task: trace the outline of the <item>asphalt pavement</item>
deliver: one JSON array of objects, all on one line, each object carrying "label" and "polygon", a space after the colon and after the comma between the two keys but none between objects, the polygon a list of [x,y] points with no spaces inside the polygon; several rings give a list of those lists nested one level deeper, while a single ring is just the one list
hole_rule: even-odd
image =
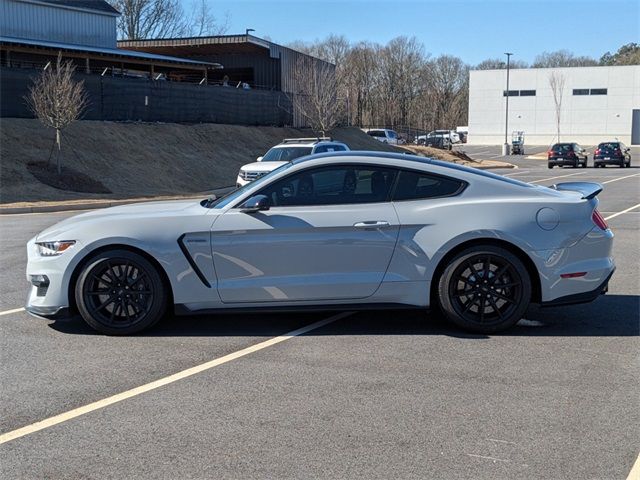
[{"label": "asphalt pavement", "polygon": [[638,369],[640,297],[640,169],[547,169],[545,161],[508,157],[520,168],[500,172],[517,179],[547,185],[560,181],[598,181],[604,185],[600,208],[616,235],[614,249],[618,270],[611,280],[609,293],[590,304],[546,309],[532,306],[519,326],[499,336],[468,335],[447,324],[436,314],[396,311],[354,313],[303,334],[238,355],[240,351],[335,314],[226,315],[167,319],[148,334],[124,338],[99,336],[78,319],[48,323],[21,312],[5,313],[23,306],[27,290],[24,243],[39,231],[73,213],[0,216],[0,435],[75,409],[223,357],[226,363],[213,363],[199,372],[79,415],[61,418],[61,422],[0,444],[0,473],[3,478],[165,478],[169,479],[320,478],[626,479],[640,451],[640,374]]}]

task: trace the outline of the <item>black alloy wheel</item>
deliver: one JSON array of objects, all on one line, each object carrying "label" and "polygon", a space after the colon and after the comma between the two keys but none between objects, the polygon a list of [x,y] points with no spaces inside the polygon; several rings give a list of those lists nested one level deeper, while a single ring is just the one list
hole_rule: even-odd
[{"label": "black alloy wheel", "polygon": [[150,327],[162,317],[166,308],[166,296],[162,280],[155,267],[146,259],[140,255],[126,250],[111,250],[103,253],[89,261],[82,271],[76,284],[75,295],[80,314],[89,325],[100,332],[113,335],[123,335],[135,333]]},{"label": "black alloy wheel", "polygon": [[487,245],[466,250],[457,255],[449,264],[440,278],[438,291],[440,306],[448,319],[467,330],[484,333],[495,333],[510,327],[520,320],[528,307],[531,296],[531,281],[524,265],[516,256],[503,248]]}]

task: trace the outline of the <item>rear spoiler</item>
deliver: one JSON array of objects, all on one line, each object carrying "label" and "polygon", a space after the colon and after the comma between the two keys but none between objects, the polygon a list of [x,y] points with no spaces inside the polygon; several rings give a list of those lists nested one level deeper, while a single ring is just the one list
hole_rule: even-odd
[{"label": "rear spoiler", "polygon": [[566,183],[553,184],[550,188],[560,191],[573,191],[578,192],[582,194],[582,198],[589,200],[595,197],[603,190],[603,186],[601,184],[589,182],[564,182]]}]

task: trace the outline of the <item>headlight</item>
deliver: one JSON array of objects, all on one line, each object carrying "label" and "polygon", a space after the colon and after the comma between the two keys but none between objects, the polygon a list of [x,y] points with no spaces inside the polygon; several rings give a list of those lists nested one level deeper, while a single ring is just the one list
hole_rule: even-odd
[{"label": "headlight", "polygon": [[65,251],[72,247],[76,243],[73,239],[68,241],[42,242],[36,242],[37,248],[38,246],[38,251],[41,256],[56,256],[61,254]]}]

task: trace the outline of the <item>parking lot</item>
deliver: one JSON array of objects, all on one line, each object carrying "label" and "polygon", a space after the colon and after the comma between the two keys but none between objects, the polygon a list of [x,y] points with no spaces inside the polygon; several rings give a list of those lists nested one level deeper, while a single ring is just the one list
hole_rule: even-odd
[{"label": "parking lot", "polygon": [[[25,242],[39,231],[73,213],[0,215],[1,247],[0,296],[1,368],[1,434],[24,428],[16,438],[0,437],[0,465],[2,478],[381,478],[570,479],[578,478],[625,479],[639,454],[640,427],[638,354],[639,350],[640,268],[640,152],[633,151],[632,169],[594,168],[581,169],[547,169],[546,161],[509,157],[519,168],[495,172],[544,186],[563,181],[595,181],[604,185],[599,208],[616,235],[614,251],[618,267],[606,294],[591,304],[543,309],[532,306],[516,328],[496,336],[468,335],[448,325],[435,313],[396,311],[194,317],[170,317],[148,334],[123,338],[98,335],[78,320],[50,322],[34,318],[21,311],[27,292]],[[478,158],[498,158],[499,147],[465,146],[457,147]],[[527,148],[527,155],[546,150]]]}]

